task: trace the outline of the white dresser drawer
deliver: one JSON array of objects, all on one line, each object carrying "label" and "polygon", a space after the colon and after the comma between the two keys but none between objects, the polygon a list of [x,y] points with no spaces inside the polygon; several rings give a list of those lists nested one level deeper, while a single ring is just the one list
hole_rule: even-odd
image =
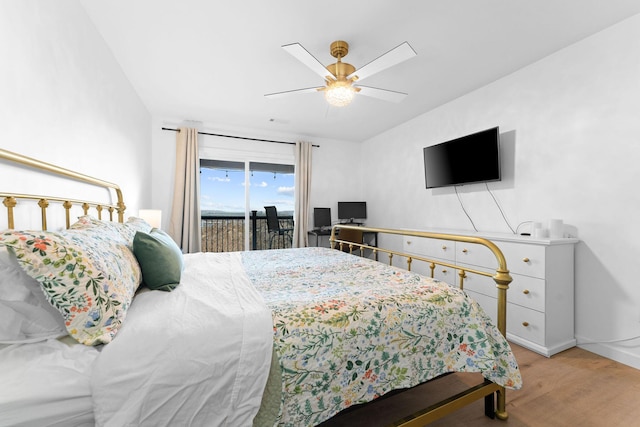
[{"label": "white dresser drawer", "polygon": [[512,274],[513,281],[511,283],[507,292],[507,299],[509,303],[513,303],[528,308],[542,312],[546,310],[545,303],[545,280],[527,276]]},{"label": "white dresser drawer", "polygon": [[[507,332],[523,339],[534,343],[541,346],[545,346],[545,314],[540,312],[510,303],[507,303]],[[496,299],[470,290],[466,290],[467,294],[476,301],[478,302],[485,312],[493,321],[497,326],[497,306]]]},{"label": "white dresser drawer", "polygon": [[497,268],[497,261],[494,254],[486,247],[482,245],[474,244],[470,243],[456,242],[456,249],[455,258],[457,264],[467,264],[494,269]]},{"label": "white dresser drawer", "polygon": [[[507,302],[513,303],[542,312],[545,312],[545,280],[513,274],[512,275],[513,280],[511,283],[507,292]],[[464,289],[485,295],[493,298],[497,298],[497,290],[495,282],[492,277],[488,277],[475,274],[467,274],[464,283]],[[485,269],[477,269],[483,271]]]},{"label": "white dresser drawer", "polygon": [[403,242],[403,250],[408,253],[422,256],[442,259],[453,263],[455,259],[455,242],[433,239],[420,238],[420,237],[405,236]]},{"label": "white dresser drawer", "polygon": [[507,332],[528,341],[532,342],[541,346],[545,346],[545,314],[541,312],[523,307],[512,303],[507,303]]},{"label": "white dresser drawer", "polygon": [[436,265],[434,272],[434,278],[441,281],[445,282],[455,287],[459,287],[459,281],[456,269],[438,265]]},{"label": "white dresser drawer", "polygon": [[[508,242],[495,242],[504,255],[510,272],[520,274],[541,278],[545,278],[545,248],[542,246],[523,244]],[[481,245],[456,242],[456,263],[462,263],[491,268],[497,268],[497,261],[494,254],[487,248]]]},{"label": "white dresser drawer", "polygon": [[[476,274],[468,273],[464,281],[464,289],[467,290],[483,294],[489,296],[493,298],[497,298],[497,293],[496,284],[492,277],[483,276]],[[476,270],[485,271],[489,272],[489,270],[484,268],[480,268],[476,266],[467,266]],[[508,295],[509,297],[509,290]]]},{"label": "white dresser drawer", "polygon": [[497,245],[502,250],[507,262],[507,267],[512,273],[525,275],[540,278],[545,278],[545,247],[537,245],[531,245],[508,242],[501,242]]}]

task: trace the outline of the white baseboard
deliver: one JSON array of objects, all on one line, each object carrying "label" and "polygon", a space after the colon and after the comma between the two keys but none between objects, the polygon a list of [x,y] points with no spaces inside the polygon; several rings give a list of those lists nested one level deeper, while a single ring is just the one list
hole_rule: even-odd
[{"label": "white baseboard", "polygon": [[640,369],[640,354],[638,354],[638,345],[636,344],[633,349],[624,348],[614,343],[604,343],[590,342],[589,338],[576,336],[578,343],[578,347],[591,352],[637,369]]},{"label": "white baseboard", "polygon": [[529,349],[542,355],[547,357],[551,357],[553,355],[565,350],[576,346],[576,340],[572,339],[562,343],[556,344],[555,346],[549,347],[541,346],[530,341],[523,339],[518,336],[507,333],[507,340],[514,343]]}]

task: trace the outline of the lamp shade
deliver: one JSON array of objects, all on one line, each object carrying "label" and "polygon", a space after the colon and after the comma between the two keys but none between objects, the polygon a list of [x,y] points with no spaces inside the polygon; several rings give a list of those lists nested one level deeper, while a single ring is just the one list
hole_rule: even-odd
[{"label": "lamp shade", "polygon": [[327,101],[330,105],[341,107],[350,104],[354,97],[355,91],[353,87],[349,82],[343,81],[336,81],[329,84],[324,94]]},{"label": "lamp shade", "polygon": [[161,228],[161,224],[162,212],[161,210],[151,209],[140,209],[138,216],[146,221],[150,225],[155,228]]}]

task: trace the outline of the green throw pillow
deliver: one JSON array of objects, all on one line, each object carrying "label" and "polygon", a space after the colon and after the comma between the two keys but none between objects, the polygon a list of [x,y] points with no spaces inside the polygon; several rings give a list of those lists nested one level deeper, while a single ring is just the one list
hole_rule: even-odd
[{"label": "green throw pillow", "polygon": [[133,251],[141,267],[143,283],[151,289],[156,290],[170,291],[174,289],[179,285],[181,274],[183,267],[183,255],[179,247],[169,235],[162,230],[154,228],[150,233],[136,232],[133,242]]}]

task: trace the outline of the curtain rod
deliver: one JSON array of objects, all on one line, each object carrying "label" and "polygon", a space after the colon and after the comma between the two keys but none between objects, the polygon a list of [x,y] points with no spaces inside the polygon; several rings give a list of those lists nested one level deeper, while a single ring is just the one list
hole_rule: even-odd
[{"label": "curtain rod", "polygon": [[[204,135],[215,136],[230,138],[249,140],[256,141],[276,143],[282,144],[295,145],[295,142],[281,141],[269,140],[263,139],[251,138],[239,136],[219,134],[202,132],[198,131],[198,134]],[[167,128],[163,127],[162,130],[166,130],[170,131],[179,132],[179,129]],[[313,144],[313,146],[318,148],[321,146]]]}]

